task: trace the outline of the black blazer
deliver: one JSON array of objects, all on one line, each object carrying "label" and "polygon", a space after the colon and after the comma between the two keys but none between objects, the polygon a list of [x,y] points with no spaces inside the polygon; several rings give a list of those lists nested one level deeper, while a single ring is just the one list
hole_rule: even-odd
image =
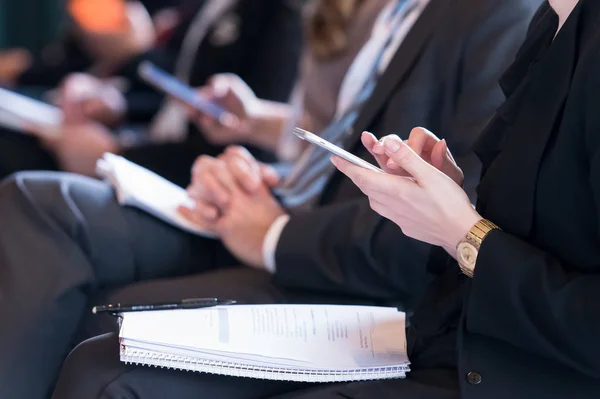
[{"label": "black blazer", "polygon": [[516,62],[503,77],[502,84],[508,98],[477,144],[476,149],[484,162],[485,174],[478,189],[480,214],[500,225],[503,231],[494,231],[483,241],[464,311],[459,351],[460,373],[479,372],[481,383],[473,386],[461,377],[464,398],[600,398],[600,69],[600,1],[581,0],[549,48],[557,26],[557,16],[546,4],[542,9]]},{"label": "black blazer", "polygon": [[[296,78],[299,57],[302,46],[302,1],[294,0],[239,0],[232,10],[226,13],[211,26],[205,38],[197,49],[189,83],[195,87],[203,85],[209,77],[217,73],[233,73],[239,75],[255,92],[259,97],[275,101],[287,101]],[[188,15],[188,19],[178,27],[167,44],[129,62],[119,73],[129,78],[132,83],[132,89],[128,95],[128,117],[129,121],[148,122],[158,110],[164,97],[137,78],[137,68],[141,60],[149,60],[173,73],[182,43],[195,16],[193,12]],[[200,7],[206,1],[196,0]]]},{"label": "black blazer", "polygon": [[[525,36],[528,24],[541,1],[523,0],[432,0],[401,45],[354,126],[348,148],[357,155],[372,162],[359,140],[361,131],[369,130],[380,136],[396,132],[405,139],[414,126],[425,126],[446,140],[466,174],[468,187],[479,177],[480,167],[470,149],[475,139],[504,98],[497,83],[501,74],[510,63]],[[283,286],[364,298],[405,303],[424,287],[426,280],[426,263],[430,246],[408,238],[392,223],[382,218],[370,209],[368,201],[350,180],[336,172],[326,186],[317,209],[293,215],[283,231],[276,250],[277,280]]]}]

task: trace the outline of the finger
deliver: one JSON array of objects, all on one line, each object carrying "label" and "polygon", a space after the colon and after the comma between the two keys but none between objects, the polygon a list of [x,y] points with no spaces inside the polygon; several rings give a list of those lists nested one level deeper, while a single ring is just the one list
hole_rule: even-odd
[{"label": "finger", "polygon": [[228,187],[228,183],[223,183],[223,178],[211,173],[211,174],[205,172],[198,180],[200,180],[204,191],[203,196],[216,204],[220,208],[224,208],[228,206],[233,191]]},{"label": "finger", "polygon": [[252,194],[260,187],[262,181],[259,169],[255,170],[249,166],[249,164],[242,158],[233,156],[223,157],[227,164],[229,170],[236,181],[247,193]]},{"label": "finger", "polygon": [[439,170],[443,172],[446,162],[450,161],[450,156],[449,158],[447,146],[445,140],[443,140],[435,144],[432,150],[431,155],[431,164]]},{"label": "finger", "polygon": [[213,221],[219,218],[221,214],[221,210],[215,205],[203,199],[195,201],[193,208],[188,208],[197,214],[203,219],[209,221]]},{"label": "finger", "polygon": [[384,144],[387,155],[398,165],[416,179],[419,184],[426,183],[431,180],[437,178],[437,170],[434,168],[413,151],[408,145],[397,136],[394,135],[385,137]]},{"label": "finger", "polygon": [[225,97],[230,87],[228,74],[217,74],[208,79],[207,85],[211,88],[214,98],[216,99]]},{"label": "finger", "polygon": [[422,157],[424,153],[430,153],[437,142],[438,143],[440,140],[433,133],[428,130],[421,127],[417,127],[412,130],[407,141],[408,146],[413,149],[416,154]]},{"label": "finger", "polygon": [[225,151],[224,156],[236,180],[247,192],[252,193],[257,190],[262,182],[262,176],[259,164],[249,151],[243,147],[239,146],[230,146]]},{"label": "finger", "polygon": [[228,205],[230,197],[237,189],[235,182],[228,170],[226,165],[223,161],[207,156],[200,156],[192,168],[192,179],[193,185],[197,185],[203,189],[206,195],[220,207],[224,207]]},{"label": "finger", "polygon": [[82,123],[85,119],[85,113],[83,107],[82,101],[85,97],[90,95],[90,83],[82,76],[76,74],[66,79],[62,93],[62,108],[64,116],[64,124],[73,124]]},{"label": "finger", "polygon": [[196,225],[204,227],[212,225],[218,219],[218,215],[215,219],[206,218],[198,209],[196,204],[194,208],[190,208],[183,206],[178,207],[177,211],[187,220],[192,223]]},{"label": "finger", "polygon": [[276,187],[280,181],[280,177],[276,170],[272,166],[260,163],[260,169],[263,182],[269,187],[272,188]]},{"label": "finger", "polygon": [[385,168],[389,158],[388,158],[383,149],[383,148],[377,139],[372,133],[368,132],[364,132],[361,136],[361,141],[363,145],[376,160],[380,167]]},{"label": "finger", "polygon": [[376,199],[380,202],[390,203],[393,207],[395,203],[403,198],[410,198],[414,193],[415,189],[421,189],[412,178],[380,173],[371,171],[353,164],[334,155],[331,160],[334,165],[343,173],[350,178],[353,182],[364,194],[370,198]]}]

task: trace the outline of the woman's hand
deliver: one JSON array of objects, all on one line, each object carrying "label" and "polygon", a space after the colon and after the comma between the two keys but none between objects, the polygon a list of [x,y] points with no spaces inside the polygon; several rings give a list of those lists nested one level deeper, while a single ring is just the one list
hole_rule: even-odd
[{"label": "woman's hand", "polygon": [[[421,127],[417,127],[412,130],[407,141],[408,146],[418,155],[424,160],[448,176],[462,187],[464,180],[464,175],[461,169],[457,165],[448,148],[445,140],[441,140],[431,132]],[[380,166],[388,173],[403,176],[407,175],[405,171],[392,159],[385,152],[384,144],[385,140],[400,141],[399,137],[395,135],[390,135],[379,140],[372,134],[368,132],[364,132],[361,139],[363,144],[376,159]]]},{"label": "woman's hand", "polygon": [[251,144],[272,151],[276,150],[283,128],[291,116],[292,110],[288,104],[264,100],[257,97],[251,89],[241,78],[233,74],[225,73],[213,76],[204,87],[198,88],[198,93],[213,102],[223,107],[228,113],[224,120],[218,120],[211,116],[186,106],[188,117],[198,125],[204,136],[209,142],[216,145],[243,144]]},{"label": "woman's hand", "polygon": [[217,145],[225,145],[238,142],[247,142],[251,132],[252,120],[260,105],[260,101],[246,83],[235,74],[219,74],[212,77],[205,86],[198,89],[198,94],[221,106],[233,116],[225,121],[216,120],[213,116],[201,112],[191,107],[186,107],[189,118],[197,124],[205,137],[211,143]]},{"label": "woman's hand", "polygon": [[123,94],[115,87],[91,75],[83,73],[75,73],[66,77],[62,83],[60,89],[60,96],[58,100],[64,112],[68,111],[64,109],[66,106],[73,107],[77,107],[84,117],[108,126],[113,126],[121,123],[125,116],[127,108],[126,100]]},{"label": "woman's hand", "polygon": [[443,247],[448,253],[455,257],[457,243],[461,241],[471,228],[481,217],[472,206],[467,195],[453,179],[423,159],[405,142],[396,137],[390,140],[389,135],[383,142],[383,154],[377,154],[380,160],[387,156],[386,165],[391,161],[398,166],[390,170],[403,170],[402,175],[374,172],[354,165],[338,157],[333,157],[332,161],[338,169],[349,177],[368,197],[373,210],[397,224],[407,236],[435,245]]}]

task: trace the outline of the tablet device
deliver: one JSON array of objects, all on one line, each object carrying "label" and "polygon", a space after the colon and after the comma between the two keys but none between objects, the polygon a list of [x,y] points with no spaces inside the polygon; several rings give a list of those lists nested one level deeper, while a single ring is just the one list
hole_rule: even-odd
[{"label": "tablet device", "polygon": [[145,81],[157,89],[187,104],[203,113],[211,116],[221,123],[226,123],[231,121],[235,116],[222,107],[198,94],[194,89],[180,81],[172,75],[157,67],[149,61],[143,61],[138,68],[138,75]]},{"label": "tablet device", "polygon": [[320,137],[312,133],[300,128],[295,128],[294,133],[300,138],[311,143],[323,148],[340,157],[358,166],[374,171],[384,173],[383,170],[364,160],[335,145]]}]

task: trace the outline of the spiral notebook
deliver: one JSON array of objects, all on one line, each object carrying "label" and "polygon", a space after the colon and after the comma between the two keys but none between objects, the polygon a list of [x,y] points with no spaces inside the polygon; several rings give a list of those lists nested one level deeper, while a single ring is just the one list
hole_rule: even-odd
[{"label": "spiral notebook", "polygon": [[184,218],[177,210],[179,206],[193,207],[194,203],[185,190],[151,171],[114,154],[106,153],[97,163],[96,169],[98,175],[102,177],[114,187],[117,199],[121,205],[136,207],[172,225],[188,232],[208,238],[215,238],[215,234],[208,229],[193,223]]},{"label": "spiral notebook", "polygon": [[251,378],[305,382],[332,382],[403,378],[410,369],[406,349],[405,314],[394,308],[357,306],[313,305],[235,305],[200,309],[127,313],[122,314],[120,334],[121,361],[134,364]]}]

